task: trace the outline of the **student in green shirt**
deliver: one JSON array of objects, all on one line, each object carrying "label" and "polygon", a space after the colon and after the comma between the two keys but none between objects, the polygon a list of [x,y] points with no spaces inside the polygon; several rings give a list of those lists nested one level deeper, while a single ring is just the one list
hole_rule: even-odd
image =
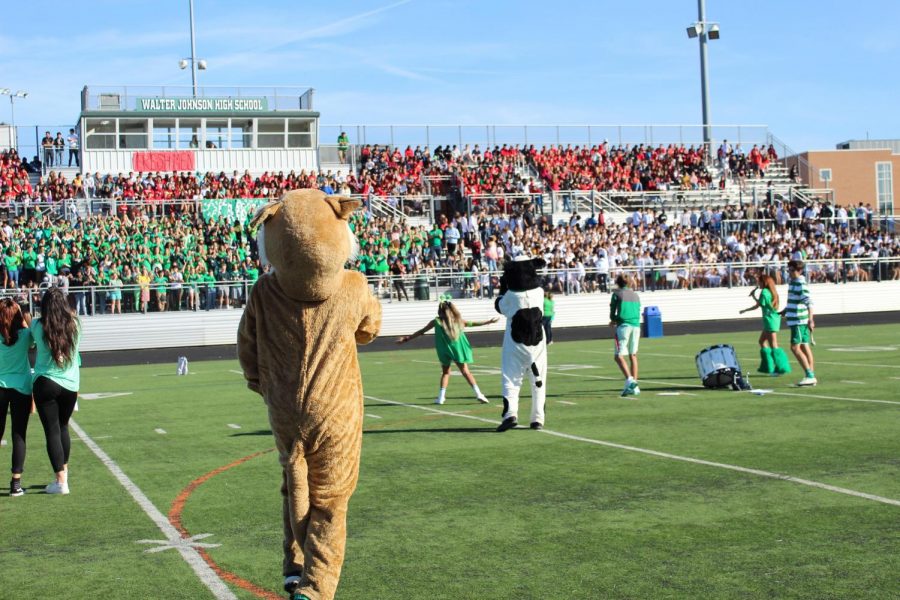
[{"label": "student in green shirt", "polygon": [[33,391],[35,404],[44,429],[48,453],[56,478],[45,490],[47,494],[69,494],[67,472],[70,450],[69,421],[76,404],[80,383],[79,369],[80,365],[79,351],[80,325],[61,289],[52,286],[45,292],[41,302],[41,317],[35,320],[32,327],[32,333],[37,350],[34,370]]},{"label": "student in green shirt", "polygon": [[34,345],[28,324],[29,318],[11,298],[3,298],[0,302],[0,365],[0,438],[4,432],[7,412],[11,412],[12,430],[12,476],[10,484],[10,496],[20,496],[25,493],[21,483],[21,475],[23,471],[26,449],[25,441],[32,400],[32,390],[31,369],[28,357],[28,350]]},{"label": "student in green shirt", "polygon": [[20,256],[13,246],[8,246],[3,257],[3,261],[6,272],[6,282],[4,287],[18,288],[19,284],[19,267],[21,264]]},{"label": "student in green shirt", "polygon": [[627,380],[620,396],[639,395],[640,391],[638,384],[638,354],[640,331],[640,300],[638,294],[630,288],[631,277],[621,274],[615,279],[619,289],[615,290],[611,296],[610,305],[610,326],[614,328],[614,359]]},{"label": "student in green shirt", "polygon": [[544,295],[544,301],[542,322],[545,334],[547,345],[552,344],[552,322],[555,315],[555,302],[553,299],[553,293],[549,290],[545,290]]},{"label": "student in green shirt", "polygon": [[[791,369],[788,358],[783,349],[778,346],[777,335],[781,325],[781,315],[778,310],[779,298],[774,279],[765,273],[760,273],[757,282],[758,287],[753,290],[750,295],[754,298],[755,302],[754,306],[741,310],[740,315],[758,308],[762,308],[763,326],[759,339],[761,362],[757,372],[770,375],[778,375],[790,373]],[[755,295],[759,290],[759,296]]]}]

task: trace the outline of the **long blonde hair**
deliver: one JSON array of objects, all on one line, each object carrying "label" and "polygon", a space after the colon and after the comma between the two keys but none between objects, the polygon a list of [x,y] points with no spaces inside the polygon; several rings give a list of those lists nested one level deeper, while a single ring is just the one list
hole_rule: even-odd
[{"label": "long blonde hair", "polygon": [[456,340],[463,331],[465,323],[460,313],[450,300],[445,300],[440,302],[438,309],[438,320],[450,340]]}]

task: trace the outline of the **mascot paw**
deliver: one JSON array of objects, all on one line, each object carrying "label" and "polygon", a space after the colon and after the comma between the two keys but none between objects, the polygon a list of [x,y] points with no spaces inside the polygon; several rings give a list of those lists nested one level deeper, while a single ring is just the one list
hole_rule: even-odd
[{"label": "mascot paw", "polygon": [[301,576],[300,574],[292,574],[290,575],[286,575],[284,581],[283,588],[289,595],[293,595],[295,591],[296,591],[300,584]]},{"label": "mascot paw", "polygon": [[543,424],[539,422],[532,422],[529,427],[533,430],[539,430],[543,429]]},{"label": "mascot paw", "polygon": [[509,417],[504,419],[498,427],[496,431],[503,432],[509,429],[514,428],[518,425],[516,417]]}]

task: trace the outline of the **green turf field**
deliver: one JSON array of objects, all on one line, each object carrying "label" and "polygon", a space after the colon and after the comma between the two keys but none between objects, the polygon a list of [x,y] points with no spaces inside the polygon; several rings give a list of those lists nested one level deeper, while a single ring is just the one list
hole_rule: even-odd
[{"label": "green turf field", "polygon": [[[708,344],[732,343],[751,374],[758,361],[755,333],[695,335],[641,341],[641,396],[620,398],[621,378],[611,360],[611,341],[557,343],[550,347],[546,431],[493,432],[499,418],[499,348],[476,348],[476,378],[493,403],[477,405],[461,377],[452,377],[446,406],[433,405],[439,371],[433,350],[361,354],[367,412],[360,483],[350,505],[348,548],[338,598],[444,599],[603,598],[900,598],[900,326],[817,329],[818,388],[794,388],[802,373],[776,379],[750,376],[754,387],[774,390],[765,395],[701,389],[693,355]],[[214,596],[178,551],[161,544],[167,537],[144,509],[179,520],[186,535],[197,536],[217,568],[272,594],[280,592],[280,475],[263,403],[245,388],[236,361],[192,363],[189,377],[175,377],[175,364],[84,369],[77,425],[112,462],[105,465],[83,440],[73,441],[69,496],[48,496],[40,492],[52,478],[38,418],[31,418],[24,498],[7,498],[5,477],[0,485],[0,598],[202,598]],[[142,509],[114,475],[115,465],[147,501]],[[525,392],[519,421],[527,423],[530,400]],[[229,584],[238,599],[261,595]],[[8,469],[10,446],[0,448],[0,465]],[[111,392],[128,395],[91,399],[83,395]],[[195,479],[230,465],[188,490]],[[180,495],[184,509],[169,514]]]}]

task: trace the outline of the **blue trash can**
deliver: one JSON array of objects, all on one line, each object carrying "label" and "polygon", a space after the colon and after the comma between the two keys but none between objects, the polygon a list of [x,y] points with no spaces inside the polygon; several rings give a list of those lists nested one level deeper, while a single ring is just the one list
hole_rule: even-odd
[{"label": "blue trash can", "polygon": [[658,338],[663,337],[663,326],[660,309],[656,306],[645,306],[643,313],[643,322],[642,335],[646,338]]}]

